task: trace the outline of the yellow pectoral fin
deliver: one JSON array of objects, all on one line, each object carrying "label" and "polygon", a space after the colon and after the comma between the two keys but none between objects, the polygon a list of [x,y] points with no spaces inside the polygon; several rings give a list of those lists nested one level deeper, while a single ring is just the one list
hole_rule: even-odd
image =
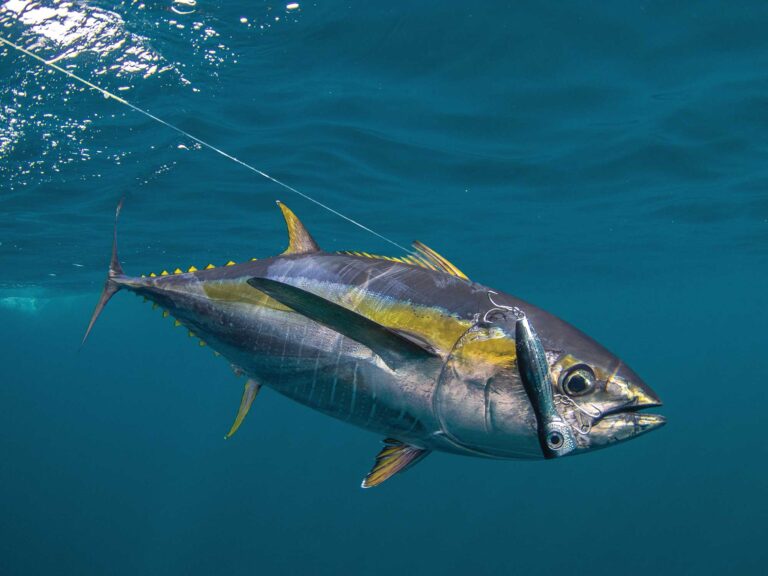
[{"label": "yellow pectoral fin", "polygon": [[255,380],[249,378],[246,382],[245,385],[241,401],[235,420],[231,428],[224,438],[226,439],[232,437],[239,428],[247,414],[251,406],[261,387]]}]

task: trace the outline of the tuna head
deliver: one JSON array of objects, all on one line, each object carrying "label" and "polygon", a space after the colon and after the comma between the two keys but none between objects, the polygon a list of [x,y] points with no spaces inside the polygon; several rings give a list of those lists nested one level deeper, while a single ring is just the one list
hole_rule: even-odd
[{"label": "tuna head", "polygon": [[[475,324],[457,343],[445,364],[439,380],[435,398],[435,410],[446,436],[456,448],[480,455],[505,458],[539,458],[544,456],[537,429],[537,418],[521,379],[516,358],[514,321],[499,319],[493,322]],[[550,371],[554,404],[559,415],[571,429],[576,448],[570,454],[577,454],[601,448],[639,436],[664,424],[664,417],[639,411],[661,405],[659,398],[629,367],[602,346],[570,325],[547,313],[527,305],[524,309],[541,337]]]},{"label": "tuna head", "polygon": [[662,416],[643,412],[641,410],[662,405],[659,398],[629,367],[596,343],[589,341],[593,350],[576,355],[569,353],[561,354],[550,367],[555,386],[555,398],[559,412],[574,430],[578,452],[594,450],[633,438],[662,426],[666,422]]}]

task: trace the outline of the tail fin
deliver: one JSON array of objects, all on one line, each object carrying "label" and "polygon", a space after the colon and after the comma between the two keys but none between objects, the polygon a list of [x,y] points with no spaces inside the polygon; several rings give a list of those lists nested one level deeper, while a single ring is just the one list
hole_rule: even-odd
[{"label": "tail fin", "polygon": [[123,204],[124,198],[121,198],[116,208],[115,215],[115,222],[114,226],[112,254],[107,277],[104,287],[99,300],[95,308],[81,345],[84,344],[95,323],[105,306],[112,296],[119,291],[121,287],[114,279],[123,275],[123,271],[118,258],[117,247],[117,226],[118,220]]}]

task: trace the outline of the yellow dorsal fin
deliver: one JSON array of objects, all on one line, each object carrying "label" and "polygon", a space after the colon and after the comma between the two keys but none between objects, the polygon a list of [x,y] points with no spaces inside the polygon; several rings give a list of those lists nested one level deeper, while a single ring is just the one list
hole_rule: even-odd
[{"label": "yellow dorsal fin", "polygon": [[433,250],[421,243],[417,241],[412,244],[419,253],[400,257],[393,257],[370,254],[365,252],[347,251],[341,251],[340,254],[390,261],[442,272],[467,280],[469,280],[467,276],[446,259]]},{"label": "yellow dorsal fin", "polygon": [[419,253],[424,260],[435,267],[436,269],[460,278],[467,280],[469,280],[468,277],[449,261],[436,252],[419,241],[415,241],[412,245]]},{"label": "yellow dorsal fin", "polygon": [[312,237],[301,222],[291,210],[286,205],[279,201],[276,201],[285,219],[289,237],[289,247],[282,253],[283,255],[311,253],[321,251]]}]

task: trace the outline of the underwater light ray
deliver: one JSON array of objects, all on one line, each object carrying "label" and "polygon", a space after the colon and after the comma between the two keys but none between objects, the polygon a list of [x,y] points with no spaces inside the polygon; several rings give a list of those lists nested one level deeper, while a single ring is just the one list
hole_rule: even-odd
[{"label": "underwater light ray", "polygon": [[409,249],[404,247],[389,238],[308,195],[261,170],[211,144],[195,136],[173,124],[95,84],[68,70],[59,66],[55,63],[57,58],[47,60],[36,54],[14,43],[0,35],[0,42],[48,67],[66,75],[71,79],[99,92],[108,99],[112,99],[188,138],[208,149],[232,161],[286,189],[379,238],[407,253],[414,253]]}]

